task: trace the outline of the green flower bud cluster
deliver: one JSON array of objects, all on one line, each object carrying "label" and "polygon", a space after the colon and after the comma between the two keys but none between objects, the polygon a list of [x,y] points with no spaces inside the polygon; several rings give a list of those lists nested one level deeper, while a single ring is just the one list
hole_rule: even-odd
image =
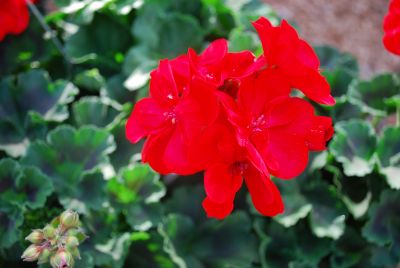
[{"label": "green flower bud cluster", "polygon": [[34,229],[25,239],[32,243],[24,252],[21,258],[25,261],[31,262],[36,261],[40,264],[50,262],[50,265],[54,268],[67,268],[74,267],[75,259],[80,259],[80,254],[78,248],[79,245],[87,238],[81,228],[81,224],[77,213],[71,210],[67,210],[42,229]]}]

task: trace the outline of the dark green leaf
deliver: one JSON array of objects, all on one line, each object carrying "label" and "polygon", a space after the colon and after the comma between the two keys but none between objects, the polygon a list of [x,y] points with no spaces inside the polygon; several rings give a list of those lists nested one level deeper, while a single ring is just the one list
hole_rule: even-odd
[{"label": "dark green leaf", "polygon": [[329,146],[330,151],[338,162],[343,163],[344,173],[348,176],[357,176],[362,177],[372,172],[374,167],[375,159],[373,158],[376,142],[375,132],[369,123],[361,120],[354,120],[346,122],[340,122],[335,125],[336,133]]}]

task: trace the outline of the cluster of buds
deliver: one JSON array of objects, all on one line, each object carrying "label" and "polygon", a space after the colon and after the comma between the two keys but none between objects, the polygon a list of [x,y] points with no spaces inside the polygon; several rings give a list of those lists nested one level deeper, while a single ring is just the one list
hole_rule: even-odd
[{"label": "cluster of buds", "polygon": [[80,254],[78,248],[79,244],[83,242],[87,237],[81,229],[81,224],[79,220],[79,216],[75,211],[67,210],[57,217],[49,224],[42,229],[35,229],[25,238],[32,243],[24,252],[21,258],[25,261],[31,262],[36,261],[40,264],[46,263],[50,261],[50,265],[54,268],[69,268],[74,266],[75,258],[80,259]]}]

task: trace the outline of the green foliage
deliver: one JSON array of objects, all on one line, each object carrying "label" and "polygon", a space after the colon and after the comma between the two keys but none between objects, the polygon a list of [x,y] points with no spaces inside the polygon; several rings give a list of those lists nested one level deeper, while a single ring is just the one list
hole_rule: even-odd
[{"label": "green foliage", "polygon": [[65,209],[75,209],[80,215],[83,229],[89,237],[80,247],[81,257],[75,267],[95,268],[152,267],[158,268],[193,267],[329,267],[337,268],[364,267],[397,267],[400,263],[400,195],[400,126],[393,123],[400,112],[400,82],[398,74],[382,74],[367,80],[360,78],[358,64],[352,56],[327,46],[316,47],[323,73],[330,84],[337,103],[334,107],[314,106],[319,114],[332,116],[335,127],[335,134],[326,152],[310,155],[310,164],[302,175],[290,181],[274,180],[281,192],[285,203],[285,213],[272,219],[259,216],[248,202],[249,197],[246,191],[238,193],[234,213],[223,221],[209,220],[200,205],[204,197],[201,174],[182,178],[172,174],[163,177],[153,172],[147,165],[139,164],[142,143],[133,145],[125,138],[125,123],[134,103],[148,94],[149,73],[162,58],[172,58],[192,47],[199,52],[210,42],[221,37],[229,39],[230,51],[249,49],[257,55],[262,53],[261,45],[250,22],[264,15],[276,24],[280,21],[272,9],[260,0],[55,0],[58,9],[44,18],[64,47],[62,52],[58,50],[33,16],[27,31],[20,35],[7,37],[0,46],[0,267],[29,267],[18,260],[27,244],[24,239],[33,229],[42,227]]}]

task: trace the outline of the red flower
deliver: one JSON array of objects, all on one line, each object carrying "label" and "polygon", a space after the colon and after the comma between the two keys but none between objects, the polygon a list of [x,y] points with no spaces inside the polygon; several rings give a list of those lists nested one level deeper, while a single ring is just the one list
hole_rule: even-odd
[{"label": "red flower", "polygon": [[[29,11],[25,0],[2,0],[0,3],[0,41],[2,41],[7,34],[19,34],[23,32],[27,27],[29,23]],[[36,0],[30,2],[36,2]]]},{"label": "red flower", "polygon": [[253,53],[249,51],[245,51],[234,53],[228,52],[228,45],[226,39],[218,39],[210,44],[203,52],[200,56],[194,50],[189,48],[188,54],[191,67],[195,75],[214,85],[220,90],[226,92],[235,98],[239,85],[240,79],[241,79],[253,73],[259,66]]},{"label": "red flower", "polygon": [[318,151],[326,149],[326,143],[333,135],[332,120],[328,117],[314,115],[314,107],[304,99],[290,96],[292,88],[298,88],[308,97],[322,104],[335,104],[328,84],[319,71],[319,61],[311,47],[297,36],[296,31],[284,21],[281,26],[273,27],[268,20],[262,18],[254,23],[263,43],[264,55],[257,59],[248,51],[229,53],[226,40],[220,39],[210,44],[206,50],[198,56],[194,50],[189,49],[188,54],[171,61],[162,60],[158,68],[151,73],[150,96],[138,102],[128,120],[126,128],[127,136],[132,142],[136,142],[142,138],[147,137],[142,154],[143,161],[148,163],[159,173],[176,173],[184,175],[204,170],[204,184],[206,195],[203,206],[208,216],[222,219],[233,211],[235,195],[245,181],[255,207],[262,215],[271,216],[283,212],[284,206],[278,189],[271,180],[270,175],[283,179],[289,179],[299,175],[307,165],[309,151]]},{"label": "red flower", "polygon": [[309,98],[319,103],[328,105],[332,105],[336,102],[330,94],[330,88],[325,78],[320,74],[319,69],[320,63],[315,53],[309,44],[299,38],[296,30],[283,20],[280,26],[275,27],[266,19],[262,17],[253,23],[260,37],[264,52],[264,59],[266,68],[274,70],[287,79],[290,86],[299,89]]},{"label": "red flower", "polygon": [[184,83],[187,79],[184,69],[184,58],[180,58],[171,62],[167,60],[160,61],[159,68],[151,73],[150,92],[150,97],[143,99],[136,103],[135,107],[126,125],[126,131],[127,137],[131,142],[135,143],[145,136],[148,137],[143,148],[142,157],[144,162],[148,162],[153,169],[162,174],[171,173],[176,173],[184,175],[194,173],[199,171],[198,165],[189,159],[191,153],[190,146],[201,134],[206,127],[215,120],[218,112],[218,105],[214,96],[214,88],[208,84],[198,79],[191,79],[189,84]]},{"label": "red flower", "polygon": [[388,14],[384,17],[383,28],[385,33],[383,39],[383,43],[387,50],[395,54],[400,55],[400,0],[392,0],[390,4]]},{"label": "red flower", "polygon": [[283,203],[278,190],[269,177],[257,169],[252,162],[245,148],[241,148],[238,144],[235,135],[235,130],[227,124],[218,124],[214,126],[215,137],[209,142],[214,145],[215,150],[212,154],[217,155],[221,158],[206,169],[204,177],[204,185],[207,196],[203,202],[203,206],[206,211],[208,216],[220,219],[224,218],[231,213],[236,192],[240,189],[244,179],[251,196],[255,208],[262,214],[266,216],[273,216],[283,211]]}]

